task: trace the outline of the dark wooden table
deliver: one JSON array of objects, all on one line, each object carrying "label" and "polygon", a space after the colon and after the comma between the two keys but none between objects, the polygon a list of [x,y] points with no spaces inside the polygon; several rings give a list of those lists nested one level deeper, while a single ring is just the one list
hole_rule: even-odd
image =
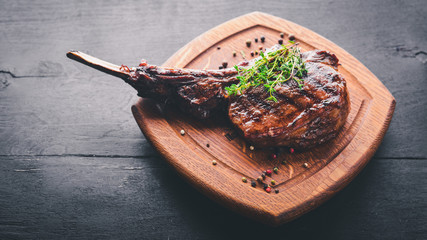
[{"label": "dark wooden table", "polygon": [[[401,1],[287,1],[245,1],[235,2],[217,0],[202,3],[195,1],[50,1],[0,1],[0,193],[0,239],[245,239],[277,239],[292,238],[323,239],[427,239],[427,3],[423,0]],[[389,129],[376,155],[362,172],[350,185],[321,207],[292,222],[276,228],[266,226],[240,216],[213,202],[190,186],[167,165],[153,149],[141,133],[130,111],[130,106],[138,100],[134,90],[121,81],[67,59],[64,54],[71,49],[80,50],[117,64],[136,65],[143,56],[154,64],[160,64],[181,47],[198,35],[227,20],[255,10],[272,14],[295,22],[328,38],[352,54],[369,68],[384,84],[396,98],[397,107]]]}]

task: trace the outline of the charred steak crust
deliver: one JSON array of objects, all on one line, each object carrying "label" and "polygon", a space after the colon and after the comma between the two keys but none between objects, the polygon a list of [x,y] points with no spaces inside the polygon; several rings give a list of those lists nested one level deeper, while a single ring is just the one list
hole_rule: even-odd
[{"label": "charred steak crust", "polygon": [[345,80],[335,69],[338,65],[338,60],[335,55],[325,51],[317,50],[303,53],[303,58],[306,62],[307,75],[304,79],[304,86],[301,90],[294,81],[289,81],[275,88],[278,102],[265,101],[269,94],[261,86],[248,89],[244,94],[230,98],[229,115],[231,120],[245,138],[252,143],[260,147],[275,146],[287,146],[297,148],[309,148],[320,144],[336,136],[344,124],[350,110],[349,99]]},{"label": "charred steak crust", "polygon": [[322,143],[336,136],[344,124],[350,109],[350,103],[345,80],[335,69],[339,66],[337,56],[326,51],[315,50],[302,53],[302,57],[306,63],[307,75],[304,79],[304,86],[301,90],[294,80],[275,86],[277,102],[264,100],[269,96],[262,86],[249,88],[240,95],[228,97],[224,88],[238,82],[236,77],[237,71],[231,68],[222,70],[196,70],[167,68],[150,65],[144,62],[131,72],[131,76],[126,81],[136,89],[141,97],[153,98],[162,101],[169,99],[178,105],[182,110],[202,119],[207,118],[216,110],[228,108],[228,114],[231,121],[245,138],[253,144],[260,147],[277,146],[287,146],[297,148],[309,148]]}]

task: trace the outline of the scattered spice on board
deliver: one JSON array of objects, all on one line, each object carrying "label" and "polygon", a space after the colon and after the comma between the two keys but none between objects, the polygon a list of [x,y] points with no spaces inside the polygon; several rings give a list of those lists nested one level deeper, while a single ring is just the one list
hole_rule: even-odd
[{"label": "scattered spice on board", "polygon": [[180,132],[180,133],[182,136],[185,135],[185,130],[182,129]]},{"label": "scattered spice on board", "polygon": [[232,53],[233,57],[236,57],[237,53],[238,52],[234,51]]},{"label": "scattered spice on board", "polygon": [[210,146],[209,142],[208,144],[207,142],[206,147],[209,148]]},{"label": "scattered spice on board", "polygon": [[228,64],[228,62],[224,60],[222,63],[223,68],[227,68]]},{"label": "scattered spice on board", "polygon": [[247,183],[247,178],[246,177],[242,177],[242,182]]},{"label": "scattered spice on board", "polygon": [[251,46],[251,41],[249,38],[246,42],[246,46],[249,47]]},{"label": "scattered spice on board", "polygon": [[219,46],[218,45],[217,50],[220,50],[222,48]]},{"label": "scattered spice on board", "polygon": [[270,176],[272,173],[273,172],[269,169],[267,170],[266,171],[266,175]]},{"label": "scattered spice on board", "polygon": [[271,185],[275,185],[276,183],[276,181],[275,180],[271,180]]},{"label": "scattered spice on board", "polygon": [[213,165],[217,165],[217,164],[216,160],[213,160],[212,163]]},{"label": "scattered spice on board", "polygon": [[309,166],[307,162],[306,162],[302,165],[306,168],[310,167]]},{"label": "scattered spice on board", "polygon": [[279,192],[279,190],[277,189],[275,189],[275,193],[278,194]]},{"label": "scattered spice on board", "polygon": [[288,37],[290,41],[294,41],[295,40],[295,36],[292,34],[291,33]]},{"label": "scattered spice on board", "polygon": [[255,148],[254,147],[254,146],[251,145],[249,148],[252,152]]},{"label": "scattered spice on board", "polygon": [[280,34],[281,39],[282,38],[284,38],[284,33],[282,31]]},{"label": "scattered spice on board", "polygon": [[258,38],[256,38],[253,40],[257,43],[258,42]]},{"label": "scattered spice on board", "polygon": [[251,186],[255,188],[256,186],[256,182],[252,180],[251,182]]},{"label": "scattered spice on board", "polygon": [[261,36],[260,39],[263,44],[265,41],[265,36]]},{"label": "scattered spice on board", "polygon": [[283,39],[279,39],[278,42],[279,44],[283,44]]},{"label": "scattered spice on board", "polygon": [[268,187],[264,190],[268,193],[272,192],[271,191],[271,188],[269,187]]},{"label": "scattered spice on board", "polygon": [[273,169],[274,173],[276,173],[277,174],[279,169],[277,168],[279,167],[274,167]]},{"label": "scattered spice on board", "polygon": [[290,148],[290,150],[289,150],[291,154],[294,153],[295,149],[294,151],[294,148]]}]

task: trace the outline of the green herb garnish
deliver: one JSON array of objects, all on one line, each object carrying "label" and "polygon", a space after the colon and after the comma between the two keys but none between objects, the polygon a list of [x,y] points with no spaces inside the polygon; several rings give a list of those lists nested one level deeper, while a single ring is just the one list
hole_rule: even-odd
[{"label": "green herb garnish", "polygon": [[237,84],[233,84],[225,89],[229,95],[240,95],[242,91],[250,87],[256,87],[261,85],[265,86],[266,91],[271,95],[265,100],[269,100],[277,102],[277,100],[273,93],[276,91],[275,86],[290,80],[295,80],[301,89],[304,85],[304,81],[303,78],[307,72],[304,62],[301,57],[300,48],[296,47],[291,41],[291,45],[283,45],[280,49],[264,54],[264,52],[260,51],[260,58],[249,68],[234,66],[238,73],[237,78],[240,82]]}]

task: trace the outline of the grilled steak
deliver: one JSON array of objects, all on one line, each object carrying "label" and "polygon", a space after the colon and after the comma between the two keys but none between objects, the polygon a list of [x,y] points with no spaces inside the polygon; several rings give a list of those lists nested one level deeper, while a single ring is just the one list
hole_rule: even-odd
[{"label": "grilled steak", "polygon": [[264,100],[269,96],[262,86],[250,88],[242,95],[231,98],[228,111],[230,119],[246,139],[259,146],[288,146],[296,148],[308,148],[322,143],[336,136],[338,132],[344,124],[350,109],[349,98],[344,78],[331,67],[338,67],[338,60],[336,56],[325,51],[317,50],[303,53],[303,58],[306,62],[307,75],[304,79],[304,86],[301,90],[295,81],[289,81],[275,87],[277,102]]},{"label": "grilled steak", "polygon": [[[228,96],[224,88],[240,81],[236,77],[238,73],[235,69],[213,70],[201,70],[179,69],[160,67],[148,64],[144,61],[136,68],[129,69],[126,74],[108,69],[101,65],[90,62],[70,52],[69,57],[111,74],[121,77],[138,91],[139,96],[164,101],[168,99],[177,104],[182,110],[202,119],[207,118],[218,110],[228,110],[228,115],[232,123],[247,140],[258,147],[279,146],[287,146],[297,148],[309,148],[322,143],[334,137],[344,124],[349,112],[350,104],[345,80],[335,69],[338,65],[338,60],[335,55],[325,51],[315,50],[302,53],[302,58],[305,62],[307,73],[304,77],[304,85],[301,89],[295,81],[289,81],[275,86],[277,102],[271,101],[266,101],[268,94],[262,85],[248,88],[239,95]],[[239,65],[243,67],[253,64],[254,60],[250,62],[244,62]]]}]

